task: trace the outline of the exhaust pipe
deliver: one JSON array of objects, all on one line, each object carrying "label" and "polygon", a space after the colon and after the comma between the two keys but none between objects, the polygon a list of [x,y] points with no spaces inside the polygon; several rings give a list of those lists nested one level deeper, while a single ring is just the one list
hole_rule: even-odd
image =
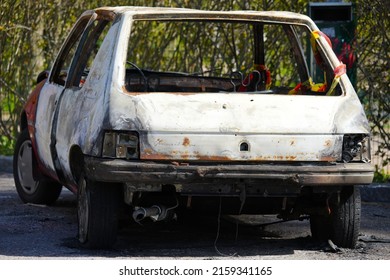
[{"label": "exhaust pipe", "polygon": [[142,220],[146,218],[151,218],[154,222],[159,221],[166,219],[169,215],[168,216],[169,211],[173,209],[174,208],[168,208],[168,210],[165,206],[159,205],[154,205],[148,208],[140,207],[139,207],[133,212],[132,216],[134,220],[138,223]]}]

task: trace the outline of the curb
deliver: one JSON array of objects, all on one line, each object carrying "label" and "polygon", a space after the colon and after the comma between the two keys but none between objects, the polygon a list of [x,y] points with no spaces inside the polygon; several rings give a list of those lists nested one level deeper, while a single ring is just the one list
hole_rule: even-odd
[{"label": "curb", "polygon": [[[390,202],[390,183],[384,183],[382,184],[378,183],[374,183],[370,185],[364,185],[360,186],[361,200],[367,202]],[[0,173],[13,173],[13,160],[12,156],[4,156],[0,155]]]}]

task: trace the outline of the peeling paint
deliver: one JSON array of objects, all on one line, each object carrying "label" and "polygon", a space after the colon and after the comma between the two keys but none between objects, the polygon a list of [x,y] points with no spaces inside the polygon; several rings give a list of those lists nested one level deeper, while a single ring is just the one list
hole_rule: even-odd
[{"label": "peeling paint", "polygon": [[[146,143],[156,143],[150,135],[145,142],[141,143],[141,159],[178,160],[200,160],[207,161],[211,160],[228,161],[332,161],[332,162],[340,160],[342,145],[342,137],[338,136],[323,135],[294,135],[294,145],[291,145],[291,135],[264,135],[264,134],[245,136],[245,142],[251,143],[251,149],[247,151],[240,151],[240,145],[241,141],[236,134],[201,135],[193,134],[182,139],[186,138],[191,139],[191,144],[186,146],[183,142],[178,143],[177,140],[180,135],[166,133],[163,135],[154,136],[158,138],[165,137],[163,143],[154,146]],[[336,143],[335,147],[332,145],[324,147],[324,143],[330,138],[335,139],[327,143]]]}]

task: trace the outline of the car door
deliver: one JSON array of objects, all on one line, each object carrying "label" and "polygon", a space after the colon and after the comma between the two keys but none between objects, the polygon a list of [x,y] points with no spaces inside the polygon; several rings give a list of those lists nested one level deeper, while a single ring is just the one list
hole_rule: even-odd
[{"label": "car door", "polygon": [[93,11],[88,11],[83,14],[76,23],[73,28],[62,47],[54,63],[48,80],[43,87],[39,96],[37,108],[35,128],[35,135],[38,153],[42,163],[46,166],[47,170],[55,176],[56,170],[55,162],[53,160],[53,154],[55,143],[55,139],[52,138],[52,130],[55,126],[56,118],[56,109],[58,105],[61,94],[64,91],[67,78],[72,59],[80,42],[80,39],[88,23],[93,15]]},{"label": "car door", "polygon": [[[57,103],[53,118],[51,134],[51,155],[53,159],[54,166],[61,181],[67,184],[75,185],[77,180],[74,171],[79,174],[81,162],[76,162],[77,167],[71,166],[70,158],[74,147],[78,147],[76,151],[96,156],[100,149],[92,149],[96,144],[96,139],[100,133],[104,117],[104,98],[105,88],[108,83],[109,72],[108,68],[111,62],[110,58],[114,48],[116,32],[111,30],[109,40],[103,41],[110,30],[112,17],[108,17],[104,15],[95,14],[90,20],[84,31],[72,60],[64,88],[59,94],[57,98]],[[100,49],[104,50],[99,55]],[[97,61],[95,64],[95,57]]]}]

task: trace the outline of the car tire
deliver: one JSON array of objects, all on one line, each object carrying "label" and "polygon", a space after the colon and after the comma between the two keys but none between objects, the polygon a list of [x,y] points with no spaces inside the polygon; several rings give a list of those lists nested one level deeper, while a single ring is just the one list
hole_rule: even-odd
[{"label": "car tire", "polygon": [[360,191],[358,187],[354,186],[343,189],[340,194],[340,201],[333,197],[330,201],[330,213],[328,216],[320,215],[312,215],[310,218],[310,225],[312,236],[315,240],[325,241],[329,239],[338,246],[346,248],[355,248],[356,246],[360,229],[361,209],[361,204]]},{"label": "car tire", "polygon": [[27,129],[24,129],[17,139],[13,159],[13,172],[16,189],[20,198],[24,203],[43,204],[53,204],[58,198],[62,189],[62,185],[38,173],[35,156],[29,134]]},{"label": "car tire", "polygon": [[96,182],[89,180],[82,175],[78,185],[78,236],[79,240],[83,247],[91,249],[110,249],[116,241],[117,234],[120,197],[120,190],[117,186],[106,183]]},{"label": "car tire", "polygon": [[360,231],[361,209],[361,201],[360,192],[359,188],[355,186],[341,191],[340,202],[337,207],[334,207],[331,216],[331,239],[336,245],[347,248],[355,248],[357,243],[358,236]]}]

